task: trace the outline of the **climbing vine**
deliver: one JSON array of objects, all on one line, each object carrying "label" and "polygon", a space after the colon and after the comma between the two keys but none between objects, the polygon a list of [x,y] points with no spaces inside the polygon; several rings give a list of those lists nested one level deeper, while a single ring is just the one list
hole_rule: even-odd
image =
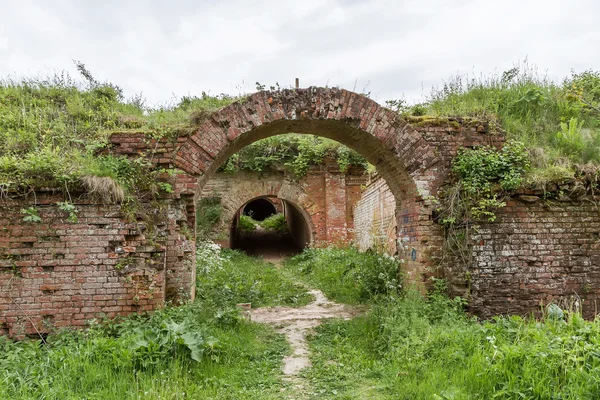
[{"label": "climbing vine", "polygon": [[481,147],[473,149],[461,149],[454,160],[452,166],[452,171],[454,175],[454,183],[446,188],[441,194],[437,210],[437,219],[446,229],[446,250],[463,261],[466,266],[470,258],[470,252],[467,245],[472,224],[482,222],[493,222],[496,218],[496,211],[506,205],[504,199],[522,185],[524,175],[530,166],[527,152],[524,144],[517,141],[508,141],[501,150],[491,147]]}]

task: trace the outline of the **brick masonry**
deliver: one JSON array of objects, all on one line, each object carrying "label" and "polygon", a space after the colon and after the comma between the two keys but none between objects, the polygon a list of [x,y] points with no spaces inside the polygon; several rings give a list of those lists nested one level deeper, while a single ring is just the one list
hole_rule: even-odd
[{"label": "brick masonry", "polygon": [[472,238],[472,260],[468,269],[460,268],[459,264],[445,265],[445,274],[452,283],[456,294],[461,294],[470,299],[470,305],[473,312],[484,317],[500,314],[518,314],[539,313],[542,307],[552,302],[571,310],[578,304],[585,317],[592,318],[598,314],[600,297],[600,212],[593,198],[581,198],[576,201],[547,201],[541,200],[532,203],[523,201],[517,198],[510,199],[505,208],[498,211],[496,222],[480,225]]},{"label": "brick masonry", "polygon": [[[23,215],[20,210],[32,204],[32,199],[10,200],[4,201],[0,210],[0,284],[0,332],[16,337],[37,334],[68,326],[82,326],[91,319],[106,316],[126,315],[132,312],[152,310],[163,305],[166,299],[166,284],[169,269],[165,266],[171,256],[167,248],[188,241],[183,237],[176,216],[185,215],[185,204],[174,200],[142,209],[133,221],[127,221],[119,205],[94,204],[83,200],[75,200],[78,222],[72,223],[67,221],[68,214],[60,209],[55,202],[65,200],[60,196],[38,193],[36,204],[41,223],[23,222]],[[188,296],[190,282],[183,282]]]},{"label": "brick masonry", "polygon": [[[450,162],[459,148],[482,144],[502,145],[503,135],[489,135],[487,124],[469,121],[412,119],[408,121],[364,96],[343,89],[312,88],[259,93],[212,113],[192,135],[156,140],[138,132],[124,132],[111,135],[110,153],[132,157],[147,156],[160,167],[179,169],[181,173],[163,176],[173,187],[175,192],[143,205],[144,213],[131,222],[122,214],[120,206],[95,204],[80,199],[75,202],[80,211],[78,223],[70,224],[54,203],[65,200],[51,194],[37,193],[36,198],[9,200],[0,207],[0,285],[0,332],[18,336],[31,334],[35,331],[70,325],[81,326],[88,319],[102,315],[113,316],[141,310],[152,310],[170,300],[177,301],[194,296],[195,266],[195,203],[218,168],[227,158],[245,146],[262,138],[291,132],[313,134],[334,139],[356,150],[376,167],[396,201],[397,251],[406,259],[405,272],[415,281],[420,281],[428,269],[440,261],[443,238],[441,230],[433,221],[431,199],[447,176]],[[350,176],[332,172],[328,174],[310,172],[301,186],[283,183],[276,193],[279,199],[297,202],[310,217],[313,231],[334,242],[347,240],[356,220],[352,202],[360,197],[360,187],[349,184]],[[19,210],[35,204],[39,206],[42,224],[25,223]],[[353,200],[342,206],[338,200],[343,197]]]},{"label": "brick masonry", "polygon": [[[523,197],[529,201],[520,200],[520,194],[508,201],[506,207],[497,211],[496,222],[483,224],[473,229],[470,244],[465,251],[468,256],[467,262],[461,261],[449,252],[441,262],[441,275],[448,280],[452,294],[468,298],[471,312],[484,318],[502,314],[539,314],[542,308],[550,303],[555,303],[567,309],[579,308],[587,318],[593,318],[598,314],[600,298],[600,213],[595,199],[585,197],[570,199],[564,196],[559,200],[543,200],[536,196]],[[376,177],[368,185],[355,209],[356,242],[361,250],[382,249],[393,254],[395,250],[391,216],[397,212],[394,197],[382,178]]]},{"label": "brick masonry", "polygon": [[372,175],[360,199],[355,205],[354,216],[355,243],[359,250],[364,251],[371,250],[383,252],[390,254],[396,254],[397,250],[397,238],[396,201],[385,181],[376,175]]},{"label": "brick masonry", "polygon": [[229,246],[232,224],[242,208],[249,202],[258,198],[267,198],[275,202],[285,202],[297,209],[304,219],[310,244],[320,246],[330,243],[346,243],[353,239],[353,215],[354,205],[360,197],[360,187],[366,183],[367,178],[361,170],[352,170],[345,174],[339,173],[339,166],[332,160],[327,160],[324,164],[310,169],[305,177],[295,178],[282,171],[258,172],[217,173],[206,182],[200,195],[201,198],[219,198],[223,208],[220,220],[211,234],[211,238],[223,246]]}]

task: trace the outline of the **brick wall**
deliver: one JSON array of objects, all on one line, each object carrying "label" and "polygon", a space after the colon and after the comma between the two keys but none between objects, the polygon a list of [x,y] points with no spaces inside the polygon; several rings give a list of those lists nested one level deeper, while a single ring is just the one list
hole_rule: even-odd
[{"label": "brick wall", "polygon": [[[163,305],[168,296],[169,270],[173,270],[185,254],[176,254],[172,249],[190,242],[183,234],[178,219],[186,214],[185,202],[174,200],[149,204],[141,208],[132,222],[126,219],[119,205],[94,204],[81,199],[73,201],[78,210],[78,222],[69,222],[67,213],[59,209],[56,202],[65,200],[60,196],[38,192],[35,204],[41,223],[25,222],[21,210],[33,206],[34,198],[4,201],[0,210],[0,327],[0,333],[18,337],[36,334],[67,326],[83,326],[88,320],[103,316],[112,317],[138,311],[153,310]],[[181,282],[186,292],[189,297],[190,282]]]},{"label": "brick wall", "polygon": [[[566,308],[573,307],[578,304],[586,317],[592,318],[598,313],[600,298],[600,210],[593,199],[584,197],[574,200],[563,196],[560,201],[545,201],[537,196],[517,196],[506,203],[507,207],[497,210],[497,220],[472,229],[471,244],[465,248],[466,260],[456,256],[456,252],[446,252],[441,262],[443,275],[448,280],[453,295],[461,295],[469,300],[470,309],[473,313],[485,318],[500,314],[520,314],[539,313],[542,306],[555,302]],[[389,228],[395,219],[396,205],[390,190],[382,179],[377,177],[370,182],[356,206],[354,220],[357,246],[362,250],[372,248],[394,253],[395,229]],[[410,217],[400,214],[398,220]],[[402,245],[410,246],[410,239]]]},{"label": "brick wall", "polygon": [[452,282],[455,293],[464,295],[471,299],[470,304],[473,312],[484,317],[500,314],[516,314],[539,313],[541,306],[554,302],[568,308],[578,302],[586,317],[593,318],[598,312],[598,303],[600,299],[600,211],[592,198],[583,198],[578,201],[539,201],[531,203],[514,198],[508,202],[506,207],[497,212],[497,220],[492,223],[481,225],[472,237],[473,259],[468,269],[462,268],[456,263],[446,266],[446,274]]},{"label": "brick wall", "polygon": [[223,209],[220,220],[211,235],[212,239],[224,246],[230,246],[231,227],[239,211],[247,202],[257,198],[266,197],[277,203],[283,201],[293,205],[307,223],[309,228],[308,241],[315,245],[320,245],[331,242],[346,243],[353,238],[353,219],[354,205],[360,197],[360,185],[366,183],[366,177],[361,170],[353,170],[346,174],[340,174],[338,165],[334,162],[312,168],[303,178],[295,179],[283,172],[255,172],[241,171],[234,174],[228,173],[218,173],[208,179],[199,197],[219,197]]},{"label": "brick wall", "polygon": [[355,205],[354,216],[354,222],[355,242],[357,246],[361,251],[372,250],[385,252],[389,254],[396,254],[397,248],[396,200],[383,179],[374,174],[369,182],[360,199]]}]

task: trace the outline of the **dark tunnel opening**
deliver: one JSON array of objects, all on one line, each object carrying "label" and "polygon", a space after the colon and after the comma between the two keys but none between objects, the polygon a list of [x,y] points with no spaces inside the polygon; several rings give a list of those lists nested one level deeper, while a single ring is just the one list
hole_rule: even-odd
[{"label": "dark tunnel opening", "polygon": [[273,203],[268,200],[263,198],[259,198],[251,201],[243,208],[243,215],[251,217],[256,221],[263,221],[269,217],[277,213],[277,211]]},{"label": "dark tunnel opening", "polygon": [[[300,209],[295,205],[286,201],[282,201],[282,212],[278,212],[273,204],[267,199],[257,199],[240,208],[232,221],[231,232],[231,248],[241,250],[252,256],[260,256],[267,260],[276,260],[299,253],[311,242],[311,232],[308,222]],[[276,212],[259,221],[254,214],[247,215],[248,206],[253,203],[257,203],[257,200],[262,200],[270,206]],[[258,208],[250,208],[254,211]]]}]

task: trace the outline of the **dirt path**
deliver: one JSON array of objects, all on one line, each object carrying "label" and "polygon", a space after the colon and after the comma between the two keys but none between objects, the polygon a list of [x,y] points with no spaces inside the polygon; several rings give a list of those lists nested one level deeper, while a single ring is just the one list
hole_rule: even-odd
[{"label": "dirt path", "polygon": [[327,299],[320,290],[310,290],[309,293],[313,295],[315,300],[306,306],[301,308],[279,307],[268,307],[249,310],[252,321],[274,325],[278,331],[285,335],[292,348],[292,354],[284,358],[283,372],[287,381],[292,384],[288,398],[293,399],[301,399],[306,397],[309,391],[307,383],[302,380],[298,373],[303,369],[310,366],[309,351],[306,337],[310,330],[319,325],[323,319],[338,318],[349,319],[358,313],[357,308],[333,302]]}]

